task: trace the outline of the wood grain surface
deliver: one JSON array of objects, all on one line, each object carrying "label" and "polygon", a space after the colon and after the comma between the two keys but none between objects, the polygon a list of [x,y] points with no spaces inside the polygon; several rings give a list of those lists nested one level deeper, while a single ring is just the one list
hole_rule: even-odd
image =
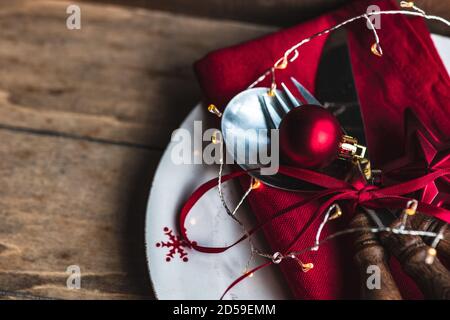
[{"label": "wood grain surface", "polygon": [[[274,31],[274,27],[218,19],[233,19],[289,25],[335,7],[346,0],[321,1],[259,0],[244,1],[208,0],[189,1],[137,0],[124,1],[102,0],[77,2],[64,0],[0,0],[0,299],[128,299],[153,298],[145,260],[144,239],[145,207],[154,171],[170,135],[201,97],[191,67],[192,63],[211,50],[248,40]],[[66,7],[74,2],[82,7],[82,30],[66,29]],[[81,290],[66,289],[67,268],[70,264],[80,266],[82,274]],[[448,4],[438,4],[433,12],[448,8]]]},{"label": "wood grain surface", "polygon": [[[272,28],[241,23],[209,20],[127,7],[82,3],[82,30],[66,29],[66,7],[74,1],[0,0],[0,216],[0,298],[47,298],[68,299],[153,298],[147,271],[144,247],[144,228],[145,208],[153,173],[171,133],[180,123],[201,96],[191,69],[191,64],[212,49],[236,43],[268,33]],[[68,265],[80,265],[82,281],[80,290],[67,290]]]},{"label": "wood grain surface", "polygon": [[162,10],[197,16],[203,16],[218,19],[229,19],[241,21],[248,21],[268,25],[280,25],[285,26],[294,24],[322,13],[336,8],[350,1],[351,0],[244,0],[196,0],[192,1],[180,0],[86,0],[98,2],[108,3]]},{"label": "wood grain surface", "polygon": [[[294,25],[323,13],[337,8],[342,5],[356,0],[244,0],[197,0],[193,1],[181,0],[84,0],[86,1],[106,3],[113,3],[123,5],[162,10],[198,16],[204,16],[217,19],[228,19],[253,22],[266,25],[287,26]],[[450,1],[434,0],[417,0],[413,2],[428,13],[445,17],[446,19],[450,19]],[[450,32],[446,26],[430,21],[429,26],[433,32],[450,35]],[[394,0],[398,3],[402,0]]]},{"label": "wood grain surface", "polygon": [[121,142],[141,144],[146,146],[164,148],[172,132],[201,96],[191,68],[193,62],[212,49],[228,45],[261,35],[273,29],[243,24],[196,19],[137,9],[82,3],[82,30],[68,30],[65,25],[66,8],[70,2],[56,1],[24,1],[11,5],[9,1],[0,1],[4,3],[1,9],[0,32],[0,67],[2,71],[0,78],[0,120],[11,126],[30,127]]}]

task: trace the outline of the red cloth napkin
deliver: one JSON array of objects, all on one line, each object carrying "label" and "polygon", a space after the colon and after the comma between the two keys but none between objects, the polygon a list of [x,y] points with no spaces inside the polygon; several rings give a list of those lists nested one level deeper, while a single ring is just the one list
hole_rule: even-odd
[{"label": "red cloth napkin", "polygon": [[[449,77],[432,43],[426,27],[420,18],[412,18],[399,15],[381,17],[381,28],[378,32],[384,52],[382,59],[370,53],[370,47],[373,42],[372,32],[366,28],[366,20],[361,20],[350,25],[348,29],[351,60],[372,162],[376,166],[386,163],[400,155],[403,143],[403,110],[410,106],[427,125],[434,127],[444,135],[450,136],[449,101]],[[383,10],[399,9],[393,1],[364,1],[355,2],[341,9],[288,29],[242,44],[213,52],[195,64],[195,71],[208,102],[223,108],[232,97],[243,90],[274,63],[290,47],[302,39],[342,21],[349,17],[364,13],[369,5],[376,4]],[[319,252],[308,252],[301,256],[303,262],[312,262],[315,268],[304,274],[295,261],[285,260],[279,265],[296,299],[330,299],[357,298],[359,294],[359,275],[352,262],[352,250],[348,239],[341,238],[321,246]],[[283,252],[293,241],[298,234],[317,213],[317,203],[296,209],[264,228],[265,235],[273,251]],[[277,73],[277,82],[286,82],[293,75],[312,92],[314,91],[316,71],[327,36],[322,36],[299,48],[300,57],[285,70]],[[264,185],[250,194],[249,201],[252,210],[260,221],[264,221],[282,211],[287,210],[306,197],[302,194],[284,191]],[[413,282],[402,273],[394,261],[393,271],[404,298],[421,298],[420,294]],[[303,236],[295,243],[294,250],[312,246],[321,217],[316,222],[309,226]],[[343,228],[350,217],[329,222],[323,231],[322,238]],[[267,87],[271,84],[267,80],[260,85]]]}]

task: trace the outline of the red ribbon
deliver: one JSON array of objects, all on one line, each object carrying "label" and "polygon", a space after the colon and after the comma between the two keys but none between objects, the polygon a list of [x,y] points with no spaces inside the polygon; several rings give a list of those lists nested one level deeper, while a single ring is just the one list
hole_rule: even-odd
[{"label": "red ribbon", "polygon": [[[281,254],[285,254],[291,251],[306,229],[334,203],[338,201],[349,201],[354,209],[359,205],[375,209],[381,208],[404,209],[411,198],[404,196],[422,189],[430,183],[441,177],[450,175],[450,169],[441,169],[412,180],[387,187],[379,187],[371,185],[354,184],[320,173],[306,169],[283,166],[279,168],[279,173],[324,188],[324,190],[311,192],[308,198],[262,222],[247,233],[251,235],[268,223],[272,223],[281,216],[292,213],[296,209],[302,206],[307,205],[314,201],[323,200],[317,210],[318,214],[313,216],[290,244]],[[181,234],[194,250],[206,253],[220,253],[229,249],[247,238],[246,234],[229,246],[221,247],[210,247],[198,245],[195,241],[189,240],[185,226],[185,222],[189,213],[198,200],[208,191],[218,185],[218,179],[214,178],[200,186],[190,197],[182,208],[179,221]],[[446,209],[419,201],[417,210],[425,214],[430,215],[450,223],[450,211]],[[251,273],[272,263],[268,262],[250,271],[234,281],[225,291],[224,295],[235,285]],[[248,171],[241,170],[222,176],[223,182],[248,174]]]}]

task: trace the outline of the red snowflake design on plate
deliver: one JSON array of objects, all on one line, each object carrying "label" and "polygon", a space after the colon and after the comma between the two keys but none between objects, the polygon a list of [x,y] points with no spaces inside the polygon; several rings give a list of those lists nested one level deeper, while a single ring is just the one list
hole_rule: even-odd
[{"label": "red snowflake design on plate", "polygon": [[190,246],[188,242],[179,236],[174,234],[172,230],[167,227],[163,229],[165,235],[167,235],[169,239],[168,241],[162,241],[156,243],[156,247],[162,248],[165,247],[170,249],[166,256],[166,262],[170,262],[177,254],[182,261],[187,262],[188,260],[187,256],[188,254],[184,248],[189,248]]}]

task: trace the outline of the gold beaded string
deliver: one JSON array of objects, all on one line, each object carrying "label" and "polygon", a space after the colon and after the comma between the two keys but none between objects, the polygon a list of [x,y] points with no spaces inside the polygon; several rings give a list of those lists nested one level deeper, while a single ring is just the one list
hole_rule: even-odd
[{"label": "gold beaded string", "polygon": [[383,53],[377,33],[375,28],[369,17],[373,16],[390,15],[402,14],[403,15],[419,16],[425,19],[438,21],[450,26],[450,21],[438,16],[433,15],[429,15],[423,10],[415,6],[414,2],[408,1],[403,1],[400,3],[400,7],[413,10],[384,10],[365,13],[348,19],[334,26],[316,33],[315,34],[300,41],[285,51],[282,57],[277,60],[272,66],[252,83],[248,88],[252,88],[264,80],[268,75],[274,75],[276,70],[282,69],[286,69],[289,63],[294,62],[299,56],[298,49],[305,44],[318,37],[325,35],[359,19],[364,19],[368,21],[368,24],[375,37],[375,41],[371,46],[371,52],[376,56],[381,57]]}]

